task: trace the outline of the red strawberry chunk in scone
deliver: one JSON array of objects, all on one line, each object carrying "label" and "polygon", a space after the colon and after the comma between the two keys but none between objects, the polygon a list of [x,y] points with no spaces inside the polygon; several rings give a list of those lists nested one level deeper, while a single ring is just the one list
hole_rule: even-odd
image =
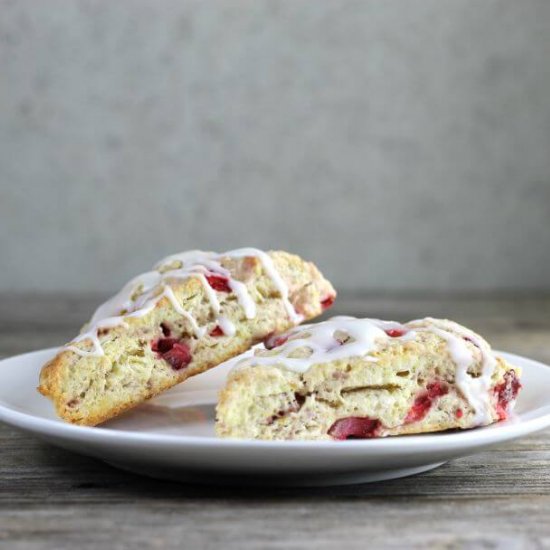
[{"label": "red strawberry chunk in scone", "polygon": [[385,330],[386,334],[391,337],[395,338],[403,336],[406,332],[406,330],[397,328],[393,328],[395,329],[389,329]]},{"label": "red strawberry chunk in scone", "polygon": [[232,292],[229,284],[229,280],[227,277],[217,274],[210,274],[205,276],[210,286],[215,290],[219,292]]},{"label": "red strawberry chunk in scone", "polygon": [[426,391],[416,398],[405,419],[405,423],[410,423],[420,421],[426,416],[436,399],[448,393],[448,387],[438,382],[434,382],[427,385]]},{"label": "red strawberry chunk in scone", "polygon": [[374,419],[367,417],[348,417],[340,419],[333,423],[328,432],[328,434],[337,440],[356,439],[361,439],[377,437],[381,427],[381,423],[378,419]]},{"label": "red strawberry chunk in scone", "polygon": [[213,337],[217,337],[225,335],[224,334],[223,329],[218,325],[217,325],[210,331],[209,335]]},{"label": "red strawberry chunk in scone", "polygon": [[264,344],[266,348],[266,349],[270,350],[276,347],[278,347],[282,345],[287,342],[288,338],[288,335],[271,335],[270,337],[265,340]]},{"label": "red strawberry chunk in scone", "polygon": [[162,355],[162,354],[167,352],[172,349],[174,345],[178,340],[175,338],[168,337],[166,338],[160,338],[154,341],[151,345],[151,349],[156,352]]},{"label": "red strawberry chunk in scone", "polygon": [[151,349],[156,352],[160,357],[168,362],[174,370],[179,370],[187,366],[191,362],[192,358],[190,348],[184,343],[174,338],[160,338],[152,343]]},{"label": "red strawberry chunk in scone", "polygon": [[516,373],[512,370],[509,371],[504,374],[504,382],[496,386],[494,390],[497,398],[497,413],[500,420],[505,420],[508,416],[508,405],[516,399],[519,391],[522,386],[517,377]]},{"label": "red strawberry chunk in scone", "polygon": [[171,365],[174,370],[179,370],[187,366],[191,362],[192,358],[190,350],[188,346],[180,342],[173,345],[171,350],[163,354],[163,358]]},{"label": "red strawberry chunk in scone", "polygon": [[333,304],[335,300],[335,296],[333,295],[329,295],[329,296],[325,298],[321,301],[321,305],[323,309],[327,309],[330,308]]}]

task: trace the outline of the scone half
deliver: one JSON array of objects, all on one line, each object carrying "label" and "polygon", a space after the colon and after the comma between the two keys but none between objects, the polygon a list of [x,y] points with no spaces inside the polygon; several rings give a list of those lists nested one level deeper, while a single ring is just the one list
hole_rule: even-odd
[{"label": "scone half", "polygon": [[159,262],[154,269],[133,279],[115,296],[99,308],[81,334],[63,348],[41,371],[39,391],[53,400],[58,415],[68,422],[85,425],[99,424],[183,381],[245,351],[274,333],[286,330],[323,312],[334,300],[336,291],[313,264],[284,251],[266,252],[255,249],[241,249],[220,254],[196,251],[173,255]]},{"label": "scone half", "polygon": [[486,341],[476,333],[452,321],[428,318],[403,324],[383,320],[340,317],[320,323],[296,328],[267,342],[268,350],[257,350],[254,356],[242,360],[230,374],[218,400],[216,431],[222,437],[273,440],[335,440],[368,438],[472,428],[505,419],[511,412],[520,387],[520,370],[494,354]]}]

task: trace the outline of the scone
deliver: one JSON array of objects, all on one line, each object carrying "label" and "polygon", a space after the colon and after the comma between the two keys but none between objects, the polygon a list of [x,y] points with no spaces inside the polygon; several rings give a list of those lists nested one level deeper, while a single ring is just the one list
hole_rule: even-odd
[{"label": "scone", "polygon": [[267,350],[257,350],[254,355],[239,362],[231,372],[219,398],[216,428],[219,436],[224,437],[272,440],[301,439],[305,440],[356,439],[472,428],[505,419],[511,411],[520,387],[520,370],[494,355],[488,343],[474,332],[452,321],[428,318],[403,324],[389,321],[337,317],[325,322],[298,327],[266,341]]},{"label": "scone", "polygon": [[69,422],[85,425],[95,425],[113,417],[155,395],[244,351],[274,333],[289,329],[304,320],[315,317],[332,304],[336,292],[314,265],[286,252],[267,252],[246,248],[220,254],[194,251],[173,255],[159,262],[154,269],[133,279],[115,296],[99,307],[82,333],[59,352],[41,371],[39,391],[53,400],[58,415]]}]

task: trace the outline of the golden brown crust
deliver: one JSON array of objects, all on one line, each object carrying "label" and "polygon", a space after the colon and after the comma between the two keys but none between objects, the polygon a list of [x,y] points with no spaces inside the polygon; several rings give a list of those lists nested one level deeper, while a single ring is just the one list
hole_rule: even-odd
[{"label": "golden brown crust", "polygon": [[[69,422],[84,425],[95,425],[114,417],[171,387],[224,361],[245,351],[271,334],[286,330],[293,325],[285,309],[284,303],[258,258],[252,256],[237,259],[229,258],[223,260],[224,267],[230,270],[234,278],[245,283],[258,311],[254,319],[247,319],[233,293],[218,294],[223,314],[233,322],[237,331],[234,337],[209,335],[216,325],[202,283],[196,278],[170,281],[170,285],[176,298],[183,308],[194,316],[200,326],[208,327],[207,334],[200,338],[195,337],[188,321],[178,313],[166,296],[160,299],[150,313],[142,317],[125,317],[128,327],[118,326],[104,330],[99,338],[106,355],[87,357],[64,348],[42,369],[38,391],[53,400],[58,415]],[[289,288],[289,299],[306,320],[320,314],[323,309],[321,302],[327,295],[335,296],[334,288],[322,276],[314,265],[286,252],[269,252],[275,266]],[[161,326],[164,322],[171,326],[175,336],[184,340],[191,350],[192,360],[186,368],[175,370],[151,349],[151,342],[163,337]],[[75,344],[80,348],[88,351],[92,349],[92,341],[87,339]]]}]

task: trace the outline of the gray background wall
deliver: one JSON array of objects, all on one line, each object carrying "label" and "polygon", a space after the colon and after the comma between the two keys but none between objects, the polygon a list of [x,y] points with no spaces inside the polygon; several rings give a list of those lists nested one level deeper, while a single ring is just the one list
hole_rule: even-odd
[{"label": "gray background wall", "polygon": [[246,2],[0,0],[0,290],[111,290],[164,255],[187,248],[224,249],[246,245],[291,249],[317,261],[339,288],[350,290],[437,290],[550,289],[550,2],[529,0],[295,1],[257,0]]}]

